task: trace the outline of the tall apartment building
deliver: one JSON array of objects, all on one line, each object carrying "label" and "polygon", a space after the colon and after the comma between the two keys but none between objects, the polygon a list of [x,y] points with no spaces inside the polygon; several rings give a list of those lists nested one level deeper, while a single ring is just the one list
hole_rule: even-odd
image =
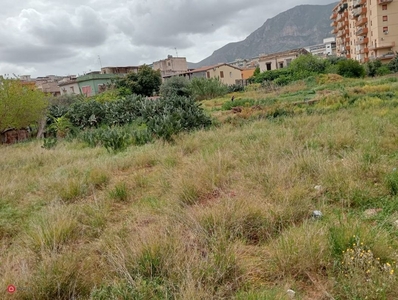
[{"label": "tall apartment building", "polygon": [[334,8],[330,18],[332,21],[331,25],[333,28],[332,33],[336,35],[336,55],[354,59],[364,63],[372,59],[379,59],[383,61],[387,61],[391,60],[398,49],[398,0],[341,0]]}]

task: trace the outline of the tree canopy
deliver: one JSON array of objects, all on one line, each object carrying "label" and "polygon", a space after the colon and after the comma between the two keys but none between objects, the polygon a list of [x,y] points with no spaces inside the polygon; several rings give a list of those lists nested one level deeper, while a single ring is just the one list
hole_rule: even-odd
[{"label": "tree canopy", "polygon": [[47,98],[44,93],[29,86],[23,84],[20,80],[12,79],[6,79],[0,78],[0,132],[8,128],[24,128],[38,121],[43,115],[48,105]]},{"label": "tree canopy", "polygon": [[162,83],[161,74],[159,70],[154,70],[150,67],[145,65],[139,68],[138,73],[131,72],[124,77],[118,79],[115,83],[116,88],[118,88],[121,95],[124,96],[134,94],[148,96],[152,96],[154,92],[157,93]]}]

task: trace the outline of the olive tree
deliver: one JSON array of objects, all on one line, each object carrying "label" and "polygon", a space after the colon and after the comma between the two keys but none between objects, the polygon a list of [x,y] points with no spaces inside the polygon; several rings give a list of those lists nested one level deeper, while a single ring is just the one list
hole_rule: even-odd
[{"label": "olive tree", "polygon": [[23,128],[39,121],[43,116],[48,105],[47,97],[44,93],[31,87],[32,86],[24,85],[21,81],[14,79],[4,79],[0,77],[0,132],[8,128]]}]

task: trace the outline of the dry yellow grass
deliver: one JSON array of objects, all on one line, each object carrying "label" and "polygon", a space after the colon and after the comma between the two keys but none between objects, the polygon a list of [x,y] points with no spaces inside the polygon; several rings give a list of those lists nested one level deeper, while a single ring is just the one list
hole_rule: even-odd
[{"label": "dry yellow grass", "polygon": [[[141,147],[130,147],[125,152],[111,154],[100,148],[86,148],[78,143],[61,142],[54,150],[44,150],[38,141],[0,148],[0,239],[0,290],[5,291],[9,283],[18,286],[14,295],[2,294],[0,298],[21,299],[125,299],[286,299],[286,289],[294,289],[300,299],[326,299],[330,296],[343,299],[348,296],[335,284],[344,285],[345,291],[355,291],[366,278],[354,277],[342,282],[339,278],[343,248],[350,244],[352,235],[359,236],[385,264],[397,259],[397,238],[392,224],[395,220],[398,188],[398,178],[395,174],[397,152],[398,111],[383,100],[315,114],[300,113],[294,116],[244,122],[237,126],[226,124],[211,130],[180,135],[172,145],[159,142]],[[380,299],[395,299],[398,295],[397,285],[389,285]],[[369,219],[362,213],[369,208],[382,208],[380,214]],[[312,210],[321,210],[324,217],[318,220],[311,217]],[[302,82],[281,92],[302,90]],[[325,101],[315,108],[327,107],[329,103]],[[219,105],[216,99],[211,106]]]}]

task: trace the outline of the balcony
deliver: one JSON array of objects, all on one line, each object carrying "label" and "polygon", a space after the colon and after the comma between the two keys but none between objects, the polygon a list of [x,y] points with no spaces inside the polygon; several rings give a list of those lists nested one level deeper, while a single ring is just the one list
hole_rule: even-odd
[{"label": "balcony", "polygon": [[348,3],[343,3],[345,4],[340,5],[338,9],[338,13],[343,13],[348,7]]},{"label": "balcony", "polygon": [[337,17],[337,13],[333,13],[330,17],[330,19],[336,19]]},{"label": "balcony", "polygon": [[395,56],[394,52],[388,52],[388,53],[381,55],[377,56],[377,59],[382,60],[390,60],[395,57]]},{"label": "balcony", "polygon": [[363,25],[367,23],[368,21],[367,17],[362,17],[358,18],[358,20],[355,25],[356,26],[358,27]]},{"label": "balcony", "polygon": [[361,15],[366,15],[367,11],[367,8],[365,7],[359,7],[361,8],[357,8],[352,11],[352,17],[355,18],[359,17]]},{"label": "balcony", "polygon": [[358,52],[361,54],[365,54],[369,53],[369,49],[366,47],[362,49]]},{"label": "balcony", "polygon": [[381,5],[390,3],[394,0],[378,0],[378,4]]},{"label": "balcony", "polygon": [[348,27],[349,24],[348,21],[343,21],[339,23],[338,24],[337,28],[340,30],[344,29],[344,27]]},{"label": "balcony", "polygon": [[336,27],[337,25],[337,21],[333,21],[330,25],[330,27]]},{"label": "balcony", "polygon": [[357,44],[360,45],[368,44],[369,40],[367,36],[366,38],[364,38],[360,40],[357,41]]},{"label": "balcony", "polygon": [[363,36],[367,35],[368,31],[368,28],[366,27],[364,28],[360,28],[356,33],[357,36]]},{"label": "balcony", "polygon": [[338,29],[336,28],[334,28],[331,32],[331,34],[335,34],[334,35],[338,33]]},{"label": "balcony", "polygon": [[395,42],[391,42],[389,43],[384,43],[380,44],[370,47],[371,50],[377,50],[391,48],[395,47]]},{"label": "balcony", "polygon": [[361,5],[360,2],[362,1],[358,0],[355,0],[353,3],[353,8],[356,8],[360,6]]}]

